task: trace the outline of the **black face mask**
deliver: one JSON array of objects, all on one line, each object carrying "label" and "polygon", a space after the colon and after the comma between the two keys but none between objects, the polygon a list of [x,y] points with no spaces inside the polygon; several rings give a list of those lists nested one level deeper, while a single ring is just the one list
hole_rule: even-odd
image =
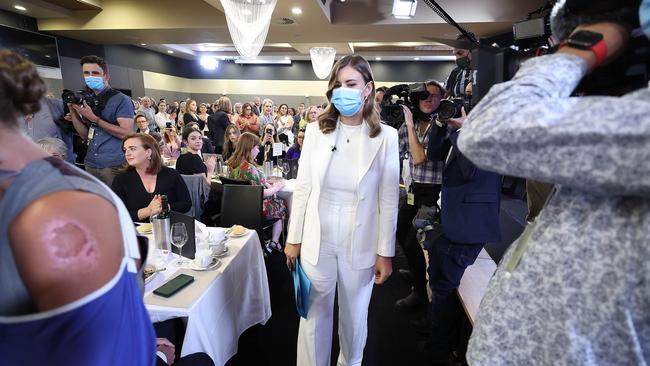
[{"label": "black face mask", "polygon": [[456,59],[456,63],[459,68],[464,69],[469,68],[471,62],[468,56],[463,57],[458,59]]}]

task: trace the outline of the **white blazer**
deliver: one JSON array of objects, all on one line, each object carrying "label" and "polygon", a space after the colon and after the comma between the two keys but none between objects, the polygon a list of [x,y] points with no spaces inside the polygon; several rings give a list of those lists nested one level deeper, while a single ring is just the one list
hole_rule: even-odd
[{"label": "white blazer", "polygon": [[[357,200],[355,204],[353,233],[350,241],[352,246],[350,262],[353,269],[362,269],[374,266],[377,255],[388,257],[394,256],[399,194],[399,159],[398,136],[396,129],[382,124],[380,134],[373,138],[368,137],[369,129],[367,124],[364,120],[361,132],[357,187]],[[317,265],[319,256],[321,233],[319,214],[319,204],[321,187],[332,156],[338,152],[332,151],[340,128],[329,134],[324,134],[320,131],[318,121],[307,125],[303,147],[299,162],[299,167],[290,216],[287,243],[301,243],[301,259],[313,265]]]}]

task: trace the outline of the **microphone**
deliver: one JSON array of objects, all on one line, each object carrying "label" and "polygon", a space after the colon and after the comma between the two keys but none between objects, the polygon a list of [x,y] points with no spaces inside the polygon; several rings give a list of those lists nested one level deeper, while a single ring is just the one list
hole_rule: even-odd
[{"label": "microphone", "polygon": [[336,146],[334,145],[332,145],[331,148],[331,152],[333,152],[337,150]]}]

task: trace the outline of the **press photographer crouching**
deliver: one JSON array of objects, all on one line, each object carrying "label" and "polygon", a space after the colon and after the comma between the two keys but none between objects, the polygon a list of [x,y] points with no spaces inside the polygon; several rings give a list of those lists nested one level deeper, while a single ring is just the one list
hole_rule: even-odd
[{"label": "press photographer crouching", "polygon": [[524,63],[511,81],[494,86],[470,114],[458,142],[461,151],[483,168],[556,184],[556,188],[542,212],[505,254],[483,298],[469,344],[467,359],[471,365],[525,364],[530,365],[645,365],[650,357],[650,266],[650,131],[650,91],[647,86],[647,66],[641,75],[644,88],[619,97],[601,96],[571,97],[577,86],[627,51],[643,51],[627,48],[631,38],[644,33],[650,39],[650,1],[568,1],[558,2],[555,14],[571,15],[579,21],[564,45],[555,54],[532,59]]},{"label": "press photographer crouching", "polygon": [[412,182],[407,189],[407,199],[399,210],[396,237],[406,256],[408,264],[408,270],[400,270],[400,274],[408,280],[413,287],[411,293],[406,297],[397,301],[394,307],[400,311],[414,310],[419,306],[428,304],[428,297],[426,289],[426,263],[422,249],[417,241],[412,221],[419,209],[422,205],[431,206],[436,205],[442,180],[442,161],[427,159],[427,148],[434,111],[438,108],[441,99],[445,92],[444,87],[435,81],[428,81],[416,89],[409,92],[408,102],[412,107],[402,105],[404,122],[398,130],[400,156],[408,159],[408,166],[404,169],[409,169]]},{"label": "press photographer crouching", "polygon": [[119,174],[122,166],[125,162],[124,154],[122,150],[122,138],[133,133],[134,118],[134,108],[131,99],[108,85],[109,77],[107,64],[102,58],[95,56],[83,56],[80,61],[82,67],[86,88],[79,92],[64,90],[62,98],[70,111],[74,128],[82,139],[88,143],[88,148],[84,162],[86,171],[97,178],[110,187],[115,176]]}]

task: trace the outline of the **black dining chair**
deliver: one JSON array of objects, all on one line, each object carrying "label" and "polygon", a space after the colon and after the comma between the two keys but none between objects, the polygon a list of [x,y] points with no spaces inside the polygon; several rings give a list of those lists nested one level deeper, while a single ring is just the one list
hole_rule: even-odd
[{"label": "black dining chair", "polygon": [[221,205],[221,226],[225,227],[229,227],[233,225],[240,225],[257,231],[259,237],[263,245],[264,237],[264,231],[272,226],[278,219],[265,219],[262,214],[263,196],[263,187],[256,185],[238,185],[224,184]]},{"label": "black dining chair", "polygon": [[243,180],[228,178],[224,176],[219,176],[219,179],[223,185],[251,185],[251,181]]}]

